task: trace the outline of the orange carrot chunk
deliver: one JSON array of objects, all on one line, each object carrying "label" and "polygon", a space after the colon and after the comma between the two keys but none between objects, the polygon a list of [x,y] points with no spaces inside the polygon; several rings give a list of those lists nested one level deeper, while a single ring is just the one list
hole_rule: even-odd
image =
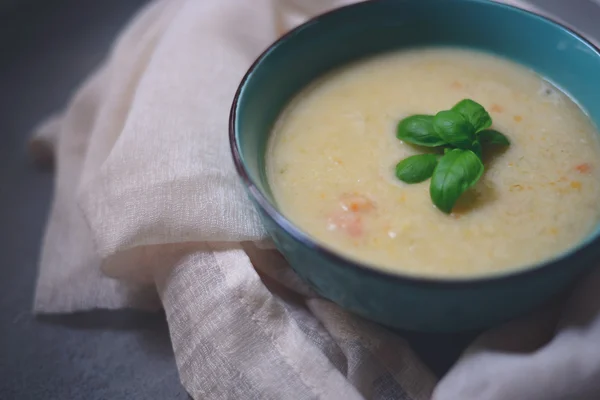
[{"label": "orange carrot chunk", "polygon": [[588,163],[584,163],[577,165],[575,168],[577,171],[583,174],[585,174],[591,172],[592,168],[590,164]]},{"label": "orange carrot chunk", "polygon": [[360,237],[363,233],[363,227],[362,218],[359,214],[348,212],[343,212],[343,211],[335,214],[330,217],[329,222],[329,229],[334,230],[340,230],[344,232],[350,236],[355,238]]},{"label": "orange carrot chunk", "polygon": [[374,209],[375,205],[374,202],[367,197],[362,195],[356,194],[347,194],[342,196],[340,203],[343,210],[347,211],[358,212],[368,211]]},{"label": "orange carrot chunk", "polygon": [[502,113],[504,109],[503,107],[497,104],[493,104],[491,108],[492,113],[493,112]]}]

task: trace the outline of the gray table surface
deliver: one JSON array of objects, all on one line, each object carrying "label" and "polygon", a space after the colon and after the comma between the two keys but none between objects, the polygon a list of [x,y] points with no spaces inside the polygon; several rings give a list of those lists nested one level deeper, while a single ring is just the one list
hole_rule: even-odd
[{"label": "gray table surface", "polygon": [[63,106],[77,86],[105,55],[115,36],[136,10],[147,1],[141,0],[44,0],[35,2],[22,2],[0,15],[0,170],[0,399],[90,399],[188,399],[187,394],[179,382],[164,314],[150,315],[132,311],[87,313],[56,317],[36,318],[30,313],[40,244],[52,194],[52,173],[35,170],[24,151],[29,132],[40,119]]},{"label": "gray table surface", "polygon": [[[104,56],[116,34],[145,0],[72,0],[36,1],[24,0],[15,7],[0,12],[0,169],[0,399],[184,399],[189,398],[179,382],[163,314],[145,314],[133,311],[104,312],[100,311],[73,315],[37,318],[30,313],[40,244],[52,194],[52,173],[36,170],[30,163],[25,152],[26,140],[31,129],[40,119],[64,105],[75,88]],[[447,336],[407,334],[407,338],[436,373],[443,374],[472,337],[468,334]],[[554,11],[581,30],[600,38],[600,9],[589,0],[533,0]]]}]

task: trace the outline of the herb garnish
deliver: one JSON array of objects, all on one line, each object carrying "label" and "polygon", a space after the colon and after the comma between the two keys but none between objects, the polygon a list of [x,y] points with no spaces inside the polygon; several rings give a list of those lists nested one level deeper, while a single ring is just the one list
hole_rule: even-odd
[{"label": "herb garnish", "polygon": [[484,171],[482,156],[483,146],[495,145],[510,146],[510,141],[506,136],[496,130],[490,129],[492,122],[490,115],[481,105],[470,99],[465,99],[456,104],[452,109],[439,112],[435,115],[415,115],[404,119],[398,124],[397,138],[411,144],[427,147],[443,149],[443,155],[425,154],[408,157],[396,165],[396,177],[407,183],[419,183],[431,178],[430,195],[433,203],[444,213],[450,213],[459,197],[478,182]]}]

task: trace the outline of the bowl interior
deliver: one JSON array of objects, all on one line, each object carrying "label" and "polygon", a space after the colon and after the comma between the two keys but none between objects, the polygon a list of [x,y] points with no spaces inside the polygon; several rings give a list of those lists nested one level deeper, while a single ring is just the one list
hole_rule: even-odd
[{"label": "bowl interior", "polygon": [[[448,46],[469,48],[486,51],[515,61],[539,73],[571,96],[588,114],[596,124],[600,126],[600,53],[589,43],[569,30],[544,18],[516,8],[484,0],[422,0],[418,1],[396,0],[379,0],[356,4],[316,18],[287,35],[265,52],[251,69],[240,87],[233,120],[237,152],[253,185],[275,206],[266,176],[264,163],[267,140],[275,120],[286,104],[296,93],[316,78],[332,69],[361,58],[392,50],[431,46]],[[586,243],[599,235],[600,227],[588,239]]]}]

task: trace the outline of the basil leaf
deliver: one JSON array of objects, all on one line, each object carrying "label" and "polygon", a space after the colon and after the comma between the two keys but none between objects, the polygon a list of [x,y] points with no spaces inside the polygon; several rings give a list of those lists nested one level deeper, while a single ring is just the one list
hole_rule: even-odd
[{"label": "basil leaf", "polygon": [[420,155],[416,155],[406,158],[396,165],[396,175],[399,180],[408,183],[417,183],[425,181],[431,177],[438,162],[436,156],[431,154],[424,154]]},{"label": "basil leaf", "polygon": [[398,124],[397,131],[397,138],[408,143],[428,147],[437,147],[446,143],[435,131],[433,127],[433,116],[425,115],[415,115],[404,119]]},{"label": "basil leaf", "polygon": [[480,142],[481,141],[476,140],[472,145],[471,150],[481,159],[483,159],[483,153],[482,146]]},{"label": "basil leaf", "polygon": [[469,122],[460,114],[454,111],[449,110],[440,112],[433,118],[433,126],[437,134],[446,142],[460,148],[467,149],[470,147],[475,138],[473,128]]},{"label": "basil leaf", "polygon": [[477,183],[484,171],[484,167],[479,157],[473,152],[469,150],[455,149],[446,154],[439,162],[432,176],[430,187],[430,196],[434,204],[444,213],[450,213],[459,197],[467,190]]},{"label": "basil leaf", "polygon": [[488,130],[484,130],[479,133],[479,140],[484,144],[496,145],[509,146],[511,141],[503,134],[495,130],[489,129]]},{"label": "basil leaf", "polygon": [[464,99],[455,105],[452,110],[460,114],[472,125],[475,130],[475,132],[479,132],[490,127],[492,124],[492,120],[489,114],[483,106],[472,100],[468,99]]}]

